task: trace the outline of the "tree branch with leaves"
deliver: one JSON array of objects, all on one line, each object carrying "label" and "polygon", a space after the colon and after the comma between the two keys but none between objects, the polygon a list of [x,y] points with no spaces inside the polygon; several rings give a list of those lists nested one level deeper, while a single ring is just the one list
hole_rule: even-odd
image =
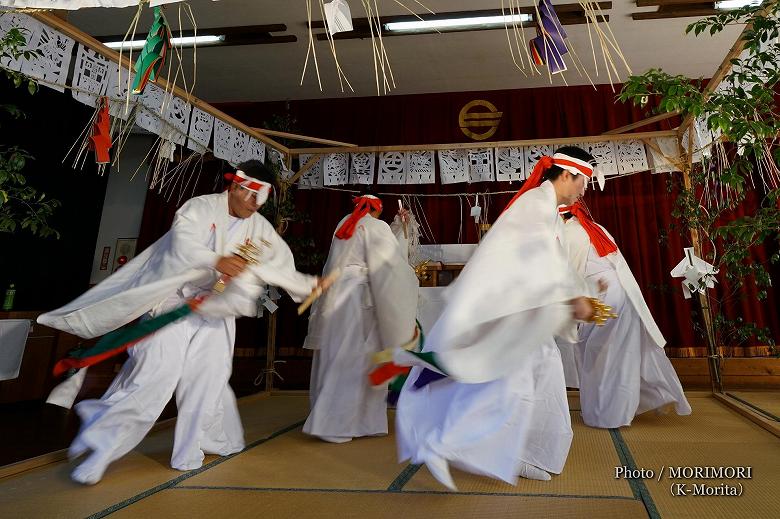
[{"label": "tree branch with leaves", "polygon": [[[714,138],[713,145],[697,150],[692,128],[683,128],[688,137],[688,154],[701,154],[701,161],[686,172],[691,183],[687,184],[678,176],[672,176],[669,189],[677,193],[673,216],[704,240],[705,259],[716,266],[729,282],[731,290],[718,299],[710,295],[714,317],[713,322],[720,346],[736,345],[753,338],[773,345],[772,337],[767,330],[745,322],[740,318],[729,320],[722,313],[723,306],[750,282],[757,287],[756,297],[760,300],[766,299],[771,280],[766,264],[754,261],[753,247],[780,240],[780,150],[777,146],[780,126],[775,99],[780,78],[780,7],[775,0],[760,6],[748,6],[704,18],[689,25],[685,33],[715,35],[731,25],[747,25],[740,37],[743,48],[741,55],[730,60],[730,68],[718,86],[706,88],[704,80],[669,74],[659,69],[652,69],[642,75],[629,77],[617,99],[644,107],[654,106],[654,113],[679,111],[684,120],[703,120]],[[735,218],[732,213],[738,208],[749,213]],[[773,263],[780,261],[780,255],[774,253],[768,260]]]},{"label": "tree branch with leaves", "polygon": [[[17,146],[0,145],[0,232],[9,234],[22,229],[40,237],[53,236],[59,238],[59,233],[49,225],[49,220],[60,205],[59,201],[46,198],[46,194],[29,185],[23,171],[33,158],[29,153]],[[38,59],[39,51],[26,50],[26,39],[21,29],[13,28],[0,38],[0,59],[7,58],[15,60],[26,59]],[[20,72],[4,68],[3,72],[8,80],[17,88],[25,86],[31,96],[38,92],[38,84],[32,79]],[[26,114],[15,105],[0,103],[0,113],[13,120],[25,119]]]}]

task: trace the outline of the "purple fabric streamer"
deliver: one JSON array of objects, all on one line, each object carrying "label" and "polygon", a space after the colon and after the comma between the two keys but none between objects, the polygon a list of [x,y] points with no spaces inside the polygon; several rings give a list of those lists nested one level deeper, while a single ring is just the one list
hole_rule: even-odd
[{"label": "purple fabric streamer", "polygon": [[[539,5],[539,9],[542,25],[546,31],[552,35],[554,34],[559,35],[561,44],[563,44],[563,39],[567,38],[567,35],[550,1],[551,0],[540,0]],[[563,48],[559,47],[562,53],[566,52],[565,45]]]},{"label": "purple fabric streamer", "polygon": [[446,378],[446,375],[440,373],[429,369],[425,367],[413,385],[415,389],[420,389],[431,383],[441,379]]},{"label": "purple fabric streamer", "polygon": [[567,67],[563,59],[563,55],[567,53],[568,49],[564,41],[567,36],[550,1],[551,0],[540,0],[538,8],[540,16],[539,25],[542,29],[542,34],[531,40],[544,64],[548,66],[552,74],[566,71]]},{"label": "purple fabric streamer", "polygon": [[550,38],[546,38],[543,36],[538,36],[532,40],[543,63],[548,66],[553,74],[565,71],[567,67],[561,54]]},{"label": "purple fabric streamer", "polygon": [[390,390],[388,393],[386,401],[389,406],[396,406],[400,395],[400,391],[396,391]]}]

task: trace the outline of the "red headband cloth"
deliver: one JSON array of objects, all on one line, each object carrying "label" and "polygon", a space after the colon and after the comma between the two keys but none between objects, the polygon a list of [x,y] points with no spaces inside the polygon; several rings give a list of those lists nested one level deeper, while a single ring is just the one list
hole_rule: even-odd
[{"label": "red headband cloth", "polygon": [[600,257],[616,252],[618,249],[616,245],[598,224],[596,224],[587,208],[582,201],[578,201],[570,206],[558,208],[561,214],[568,212],[576,216],[581,225],[588,235],[590,240]]},{"label": "red headband cloth", "polygon": [[589,178],[593,177],[594,167],[587,162],[562,153],[556,153],[552,157],[544,155],[537,162],[531,174],[527,179],[521,188],[510,201],[504,210],[505,211],[521,196],[526,192],[541,185],[543,177],[546,171],[554,165],[556,165],[575,174],[581,174]]},{"label": "red headband cloth", "polygon": [[366,195],[353,198],[355,208],[350,216],[337,231],[335,235],[337,239],[345,240],[351,238],[354,233],[359,220],[372,211],[382,211],[382,205],[381,200],[372,195]]},{"label": "red headband cloth", "polygon": [[[225,173],[224,178],[237,184],[244,188],[257,194],[256,196],[257,204],[262,205],[267,199],[273,187],[270,183],[261,181],[248,175],[240,170],[238,170],[234,173]],[[267,190],[263,189],[267,186]]]}]

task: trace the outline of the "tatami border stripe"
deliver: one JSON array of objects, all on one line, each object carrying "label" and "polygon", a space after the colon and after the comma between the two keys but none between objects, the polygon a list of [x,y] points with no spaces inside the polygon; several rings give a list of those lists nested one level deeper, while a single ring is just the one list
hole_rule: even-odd
[{"label": "tatami border stripe", "polygon": [[[660,519],[660,515],[644,482],[642,479],[628,478],[628,482],[636,499],[641,500],[644,505],[650,519]],[[628,447],[619,430],[614,428],[609,430],[612,439],[621,463],[633,471],[638,469]]]},{"label": "tatami border stripe", "polygon": [[[324,488],[303,488],[295,487],[291,488],[275,487],[253,487],[231,486],[206,486],[182,485],[171,488],[171,490],[195,490],[236,491],[275,492],[332,493],[366,493],[377,494],[400,493],[396,490]],[[560,498],[583,499],[601,499],[637,501],[634,497],[603,495],[549,494],[519,493],[495,492],[455,492],[428,490],[406,490],[403,494],[463,495],[468,496],[493,496],[526,497]]]},{"label": "tatami border stripe", "polygon": [[414,464],[410,464],[403,469],[403,470],[388,487],[386,491],[395,492],[401,492],[403,488],[413,477],[421,467],[421,465]]},{"label": "tatami border stripe", "polygon": [[226,456],[221,457],[197,469],[188,472],[169,481],[147,490],[121,502],[115,504],[97,513],[91,515],[86,519],[98,519],[104,517],[161,491],[171,488],[183,481],[195,476],[237,456],[259,445],[297,428],[303,425],[306,421],[302,420],[285,427],[264,438],[255,441],[246,446],[242,451]]}]

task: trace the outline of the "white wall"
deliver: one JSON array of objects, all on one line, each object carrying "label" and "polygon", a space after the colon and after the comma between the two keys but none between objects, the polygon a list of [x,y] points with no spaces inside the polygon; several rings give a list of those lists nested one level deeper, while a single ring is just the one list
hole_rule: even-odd
[{"label": "white wall", "polygon": [[[154,141],[155,136],[133,134],[128,139],[122,151],[118,168],[112,168],[109,176],[95,251],[90,282],[94,285],[110,275],[113,268],[117,238],[137,238],[140,229],[147,188],[146,174],[147,166],[143,165],[133,179],[131,177],[142,163]],[[111,247],[106,270],[99,270],[104,247]]]}]

